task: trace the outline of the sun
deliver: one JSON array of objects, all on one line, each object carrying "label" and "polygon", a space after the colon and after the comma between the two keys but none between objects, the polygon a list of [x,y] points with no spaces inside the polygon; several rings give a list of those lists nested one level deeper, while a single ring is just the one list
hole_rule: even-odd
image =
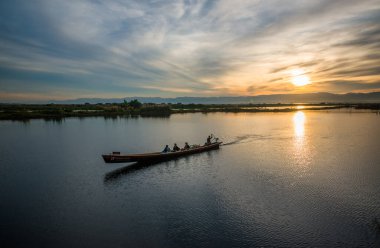
[{"label": "sun", "polygon": [[291,71],[292,77],[292,81],[293,85],[297,86],[298,87],[307,85],[311,83],[310,80],[310,79],[306,74],[306,72],[302,69],[295,69]]}]

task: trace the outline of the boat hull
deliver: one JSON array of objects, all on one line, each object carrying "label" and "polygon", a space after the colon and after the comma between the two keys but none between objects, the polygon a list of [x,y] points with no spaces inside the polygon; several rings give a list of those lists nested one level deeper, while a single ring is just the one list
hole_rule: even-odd
[{"label": "boat hull", "polygon": [[186,150],[175,152],[162,153],[160,152],[153,153],[137,154],[125,155],[117,154],[113,154],[101,155],[106,163],[117,163],[140,162],[145,162],[158,161],[175,159],[175,158],[187,156],[193,154],[199,153],[211,150],[219,149],[222,142],[216,142],[209,145],[206,145],[195,148],[193,148]]}]

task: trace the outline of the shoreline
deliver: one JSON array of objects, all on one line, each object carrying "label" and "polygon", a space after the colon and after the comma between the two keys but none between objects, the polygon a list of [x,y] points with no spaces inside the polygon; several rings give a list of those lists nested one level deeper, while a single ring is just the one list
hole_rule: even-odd
[{"label": "shoreline", "polygon": [[73,117],[103,117],[107,118],[126,117],[168,117],[173,114],[200,113],[275,113],[303,111],[317,111],[343,109],[350,109],[354,111],[369,110],[379,114],[380,108],[380,103],[357,103],[353,104],[341,103],[322,103],[320,104],[218,104],[143,104],[139,108],[135,108],[121,104],[58,104],[37,105],[29,104],[0,104],[0,120],[19,120],[21,121],[33,119],[59,119]]}]

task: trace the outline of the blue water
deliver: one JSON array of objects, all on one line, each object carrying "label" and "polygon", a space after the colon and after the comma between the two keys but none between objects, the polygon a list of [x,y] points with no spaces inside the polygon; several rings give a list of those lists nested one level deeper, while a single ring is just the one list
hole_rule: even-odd
[{"label": "blue water", "polygon": [[[380,116],[373,113],[353,113],[300,111],[295,113],[197,114],[173,115],[169,118],[68,118],[61,121],[34,120],[27,122],[0,121],[0,240],[3,247],[255,247],[380,247]],[[209,133],[217,135],[227,144],[218,150],[144,167],[131,167],[127,164],[105,164],[99,155],[113,151],[128,153],[157,151],[176,142],[182,147],[185,140],[191,144],[202,144]]]}]

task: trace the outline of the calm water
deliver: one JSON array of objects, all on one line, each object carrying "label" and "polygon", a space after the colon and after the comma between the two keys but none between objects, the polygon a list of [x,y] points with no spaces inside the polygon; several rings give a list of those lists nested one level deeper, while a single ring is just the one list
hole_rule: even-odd
[{"label": "calm water", "polygon": [[[108,119],[100,118],[70,118],[60,122],[34,120],[27,123],[6,121],[0,121],[0,240],[4,247],[231,247],[336,247],[380,247],[380,115],[372,113],[306,112],[293,113],[211,114],[173,115],[169,118]],[[128,169],[125,164],[108,165],[103,162],[100,155],[115,150],[128,153],[155,151],[175,142],[203,143],[209,133],[217,134],[227,145],[219,150],[139,169]]]}]

